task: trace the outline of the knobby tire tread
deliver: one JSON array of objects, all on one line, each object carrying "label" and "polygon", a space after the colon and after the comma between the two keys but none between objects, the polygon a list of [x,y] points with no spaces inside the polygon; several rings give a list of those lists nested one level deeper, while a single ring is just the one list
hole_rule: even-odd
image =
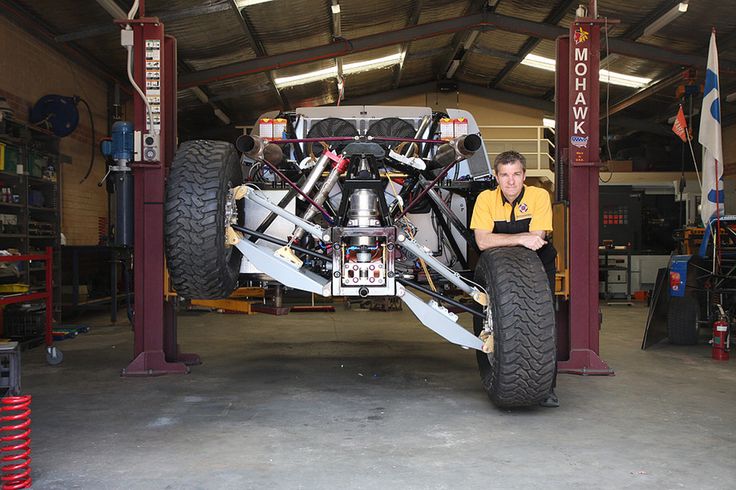
[{"label": "knobby tire tread", "polygon": [[[475,271],[475,280],[486,287],[491,304],[494,330],[494,353],[489,355],[477,350],[477,356],[483,387],[494,404],[501,408],[511,408],[537,405],[547,397],[555,377],[556,347],[555,312],[548,279],[537,253],[522,247],[504,247],[486,250],[481,256]],[[474,332],[479,335],[483,327],[483,319],[474,318]]]},{"label": "knobby tire tread", "polygon": [[166,185],[165,220],[165,247],[168,267],[173,287],[179,296],[191,299],[218,299],[228,297],[237,286],[241,255],[237,247],[225,247],[225,203],[229,186],[233,187],[242,183],[242,171],[234,145],[223,141],[193,140],[181,144],[174,158]]}]

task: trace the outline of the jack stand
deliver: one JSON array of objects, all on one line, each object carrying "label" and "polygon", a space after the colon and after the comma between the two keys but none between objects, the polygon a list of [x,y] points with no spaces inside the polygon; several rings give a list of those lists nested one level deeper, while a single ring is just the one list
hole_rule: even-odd
[{"label": "jack stand", "polygon": [[275,285],[274,300],[274,305],[260,304],[256,303],[251,306],[252,311],[261,313],[265,313],[279,316],[288,314],[291,308],[283,306],[283,287],[280,283]]}]

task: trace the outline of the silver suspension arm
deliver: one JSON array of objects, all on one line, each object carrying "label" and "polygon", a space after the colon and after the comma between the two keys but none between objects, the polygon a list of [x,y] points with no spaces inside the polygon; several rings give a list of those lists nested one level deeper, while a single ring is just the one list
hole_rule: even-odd
[{"label": "silver suspension arm", "polygon": [[282,217],[296,226],[307,231],[318,239],[325,241],[329,241],[331,236],[321,227],[303,219],[288,211],[280,207],[256,190],[249,186],[243,184],[236,193],[239,199],[239,195],[242,191],[242,197],[246,198],[260,205],[278,215]]},{"label": "silver suspension arm", "polygon": [[[341,166],[336,165],[331,171],[319,191],[313,199],[320,206],[325,202],[330,192],[339,180],[342,168]],[[310,205],[303,217],[304,220],[311,220],[319,211],[314,205]],[[296,229],[293,234],[295,240],[299,240],[303,235],[304,231],[309,229],[302,227]]]},{"label": "silver suspension arm", "polygon": [[423,249],[416,241],[409,239],[404,234],[399,234],[397,238],[398,244],[426,262],[430,266],[446,279],[473,298],[477,302],[486,307],[488,303],[487,295],[476,287],[471,286],[462,279],[458,273],[450,269]]}]

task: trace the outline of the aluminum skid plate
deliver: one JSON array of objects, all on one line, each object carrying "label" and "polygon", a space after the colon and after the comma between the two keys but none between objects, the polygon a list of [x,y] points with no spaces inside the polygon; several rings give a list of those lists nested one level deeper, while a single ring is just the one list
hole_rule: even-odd
[{"label": "aluminum skid plate", "polygon": [[247,240],[240,240],[236,245],[247,259],[257,266],[259,270],[288,287],[301,290],[312,292],[326,297],[331,296],[330,285],[330,279],[326,279],[310,271],[303,271],[275,256],[273,250],[255,244]]},{"label": "aluminum skid plate", "polygon": [[426,302],[407,290],[401,285],[397,285],[400,297],[412,311],[422,324],[450,342],[461,346],[465,348],[470,348],[482,351],[483,343],[478,337],[476,337],[456,322],[456,315],[448,312],[442,307],[437,308]]}]

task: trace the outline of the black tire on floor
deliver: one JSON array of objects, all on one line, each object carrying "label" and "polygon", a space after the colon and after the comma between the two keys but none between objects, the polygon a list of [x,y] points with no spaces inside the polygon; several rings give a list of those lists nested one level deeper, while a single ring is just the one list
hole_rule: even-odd
[{"label": "black tire on floor", "polygon": [[669,342],[676,345],[693,345],[697,344],[698,338],[698,324],[700,309],[697,298],[690,296],[682,297],[671,297],[669,305],[667,321],[667,327]]},{"label": "black tire on floor", "polygon": [[[552,387],[555,374],[556,351],[555,313],[548,279],[537,253],[523,247],[504,247],[486,250],[481,256],[475,269],[475,281],[486,287],[490,303],[488,311],[492,317],[494,336],[494,351],[491,355],[476,351],[482,384],[492,402],[501,409],[536,405],[545,400]],[[487,321],[474,316],[474,328],[476,336],[480,334]]]},{"label": "black tire on floor", "polygon": [[174,158],[166,185],[165,222],[165,244],[167,263],[173,287],[180,296],[191,299],[215,299],[228,297],[237,286],[242,253],[235,247],[227,246],[225,239],[225,223],[226,205],[229,189],[242,184],[242,171],[237,152],[232,144],[220,141],[192,140],[181,144]]}]

